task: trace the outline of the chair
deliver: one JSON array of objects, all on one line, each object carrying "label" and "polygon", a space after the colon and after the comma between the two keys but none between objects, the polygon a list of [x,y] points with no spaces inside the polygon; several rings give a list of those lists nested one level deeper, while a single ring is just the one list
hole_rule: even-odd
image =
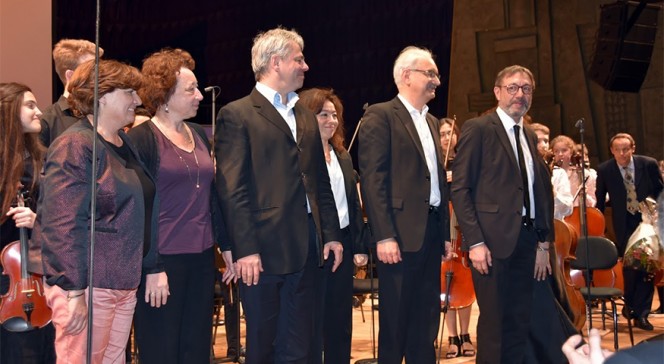
[{"label": "chair", "polygon": [[[588,236],[587,238],[579,237],[576,252],[576,260],[571,261],[571,269],[589,270],[590,284],[586,287],[579,288],[586,301],[586,313],[590,327],[592,327],[592,311],[591,307],[593,303],[601,303],[603,308],[601,312],[603,320],[607,313],[606,310],[606,301],[610,302],[612,311],[608,312],[611,316],[613,320],[614,338],[614,346],[615,350],[619,350],[618,337],[618,312],[616,306],[616,300],[620,300],[624,303],[623,290],[613,287],[595,287],[593,283],[593,270],[604,269],[610,269],[617,263],[618,255],[617,249],[613,242],[603,237],[593,236]],[[627,321],[632,347],[634,344],[632,328],[630,318]]]},{"label": "chair", "polygon": [[[371,320],[372,348],[373,358],[367,359],[360,359],[354,362],[356,364],[373,364],[377,363],[376,352],[375,317],[374,311],[375,307],[374,301],[375,293],[378,293],[379,282],[377,278],[373,278],[372,269],[372,255],[369,253],[369,265],[370,279],[353,279],[353,296],[363,296],[368,294],[370,296],[372,311]],[[365,322],[363,309],[361,301],[359,301],[359,306],[361,310],[363,322]]]}]

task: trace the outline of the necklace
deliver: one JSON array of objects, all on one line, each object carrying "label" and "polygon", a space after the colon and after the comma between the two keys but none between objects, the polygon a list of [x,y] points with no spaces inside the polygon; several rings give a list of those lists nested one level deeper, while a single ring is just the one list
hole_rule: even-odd
[{"label": "necklace", "polygon": [[[185,166],[187,170],[190,181],[193,183],[193,180],[190,168],[186,161],[178,151],[179,148],[176,145],[168,136],[162,128],[161,122],[156,120],[159,124],[158,126],[161,132],[166,138],[170,143],[174,151],[180,160]],[[193,148],[192,151],[196,165],[197,169],[196,174],[196,181],[195,185],[197,189],[200,188],[200,168],[198,159],[196,153],[196,147],[195,138],[192,133],[191,138],[189,138],[189,133],[187,133],[187,142],[193,144]],[[188,128],[185,123],[185,127]]]}]

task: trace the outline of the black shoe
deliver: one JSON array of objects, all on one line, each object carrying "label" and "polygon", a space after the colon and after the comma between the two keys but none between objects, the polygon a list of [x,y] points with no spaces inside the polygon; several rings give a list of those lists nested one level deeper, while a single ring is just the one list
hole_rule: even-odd
[{"label": "black shoe", "polygon": [[654,328],[652,324],[648,321],[647,317],[642,317],[635,320],[635,325],[636,327],[646,331],[652,331]]},{"label": "black shoe", "polygon": [[623,306],[622,312],[622,316],[629,320],[630,319],[638,319],[638,317],[633,311],[628,309],[627,306]]}]

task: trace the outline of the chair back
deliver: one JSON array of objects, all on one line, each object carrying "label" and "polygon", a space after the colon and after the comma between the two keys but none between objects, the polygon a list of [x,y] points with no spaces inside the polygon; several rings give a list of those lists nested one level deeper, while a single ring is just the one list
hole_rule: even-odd
[{"label": "chair back", "polygon": [[610,240],[604,237],[594,236],[588,236],[586,242],[586,238],[579,237],[576,252],[576,259],[570,262],[571,268],[582,270],[588,269],[592,270],[605,269],[610,269],[617,263],[618,255],[617,249],[614,243]]}]

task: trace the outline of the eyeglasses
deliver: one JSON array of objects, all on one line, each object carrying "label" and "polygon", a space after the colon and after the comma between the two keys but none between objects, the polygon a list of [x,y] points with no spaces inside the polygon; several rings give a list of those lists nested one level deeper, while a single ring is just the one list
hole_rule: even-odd
[{"label": "eyeglasses", "polygon": [[502,86],[498,86],[500,87],[504,87],[508,93],[508,94],[513,95],[517,93],[519,89],[521,89],[524,95],[528,95],[532,94],[533,90],[532,86],[528,84],[520,86],[515,84],[510,84],[512,85]]},{"label": "eyeglasses", "polygon": [[440,79],[440,74],[432,70],[426,70],[414,69],[410,69],[408,70],[418,72],[423,74],[429,78],[432,79],[436,78]]}]

